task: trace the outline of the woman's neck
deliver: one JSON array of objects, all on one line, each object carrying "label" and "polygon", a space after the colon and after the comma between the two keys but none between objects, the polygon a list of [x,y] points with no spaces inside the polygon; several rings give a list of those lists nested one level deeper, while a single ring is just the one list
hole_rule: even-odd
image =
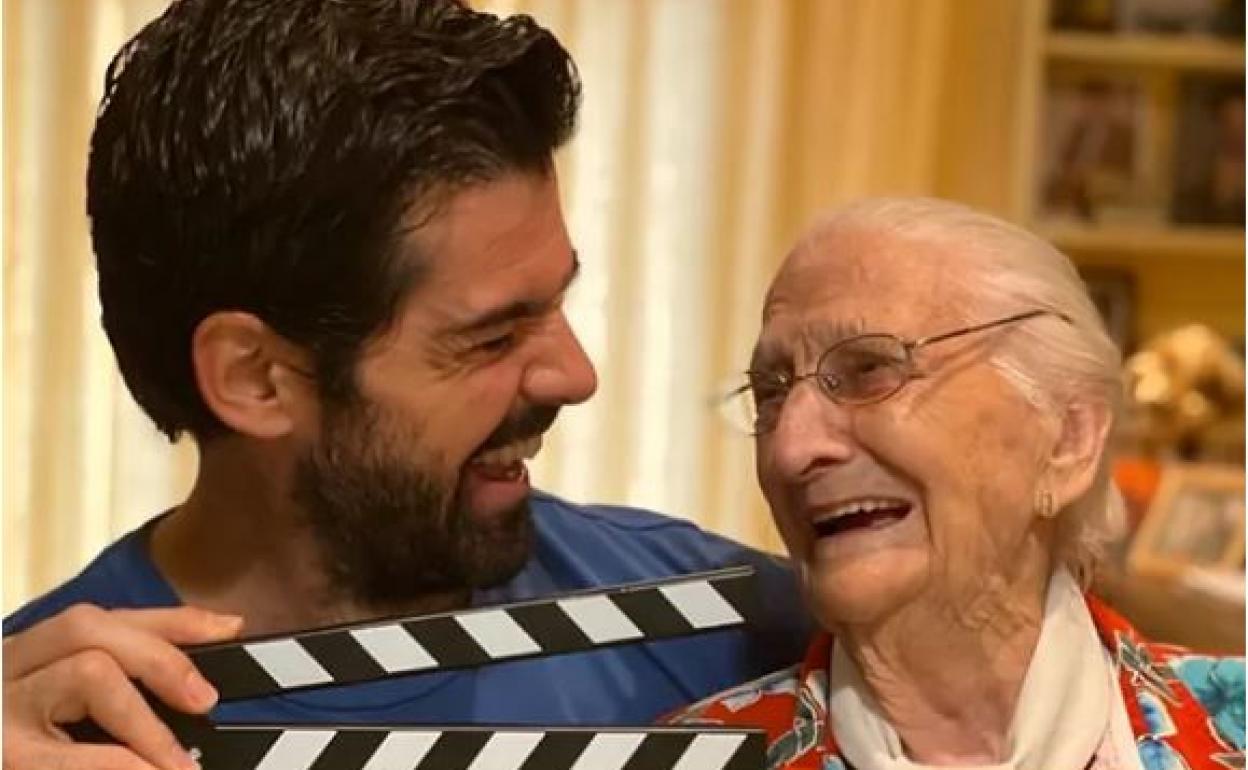
[{"label": "woman's neck", "polygon": [[888,723],[895,729],[910,760],[926,764],[994,764],[1003,761],[1009,753],[1009,730],[1023,681],[1040,634],[1049,566],[1045,563],[1009,579],[997,576],[982,580],[974,588],[955,591],[933,590],[878,624],[837,628],[837,638],[857,666]]}]

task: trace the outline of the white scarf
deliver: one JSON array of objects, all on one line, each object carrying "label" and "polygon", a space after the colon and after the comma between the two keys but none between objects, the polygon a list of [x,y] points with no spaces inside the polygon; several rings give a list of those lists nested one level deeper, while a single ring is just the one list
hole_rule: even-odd
[{"label": "white scarf", "polygon": [[[1009,759],[997,765],[966,766],[966,770],[1082,770],[1109,736],[1113,748],[1114,764],[1126,770],[1142,769],[1110,661],[1099,639],[1083,597],[1075,580],[1064,568],[1059,568],[1050,580],[1038,642],[1025,675],[1008,738]],[[829,670],[829,724],[840,749],[857,770],[927,770],[936,766],[914,763],[906,757],[898,735],[882,715],[859,670],[842,645],[834,645]]]}]

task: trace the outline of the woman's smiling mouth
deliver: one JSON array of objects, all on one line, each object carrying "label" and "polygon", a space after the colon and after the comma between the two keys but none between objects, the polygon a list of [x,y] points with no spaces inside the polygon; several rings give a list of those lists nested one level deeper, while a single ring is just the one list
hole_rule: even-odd
[{"label": "woman's smiling mouth", "polygon": [[910,502],[897,498],[871,496],[855,498],[839,502],[830,506],[821,506],[813,518],[813,524],[817,538],[832,537],[848,531],[884,528],[904,519],[914,507]]}]

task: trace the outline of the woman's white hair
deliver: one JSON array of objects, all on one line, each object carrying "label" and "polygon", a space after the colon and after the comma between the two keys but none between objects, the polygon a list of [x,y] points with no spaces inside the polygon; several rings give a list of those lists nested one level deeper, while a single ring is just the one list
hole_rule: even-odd
[{"label": "woman's white hair", "polygon": [[[973,323],[1032,309],[1049,309],[1069,320],[1042,318],[1017,325],[992,361],[1044,416],[1060,420],[1071,401],[1096,402],[1105,407],[1111,426],[1117,423],[1122,407],[1121,353],[1109,336],[1101,318],[1071,260],[1048,242],[1018,226],[960,204],[931,198],[867,198],[833,210],[819,220],[799,248],[809,248],[838,232],[859,231],[944,246],[939,253],[965,255],[964,262],[949,266],[949,274],[964,287],[965,322]],[[1055,556],[1086,586],[1107,544],[1120,536],[1125,518],[1122,497],[1113,483],[1109,448],[1102,452],[1094,480],[1087,492],[1059,512]]]}]

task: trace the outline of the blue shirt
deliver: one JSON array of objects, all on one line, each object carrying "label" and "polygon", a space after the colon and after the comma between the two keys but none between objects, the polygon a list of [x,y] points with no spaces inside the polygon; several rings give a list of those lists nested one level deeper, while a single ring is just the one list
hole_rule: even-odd
[{"label": "blue shirt", "polygon": [[[751,628],[724,630],[687,637],[492,665],[475,669],[413,675],[352,686],[328,688],[218,705],[211,716],[218,721],[486,724],[647,724],[666,711],[800,660],[810,628],[790,567],[782,560],[706,532],[687,522],[631,508],[577,505],[537,491],[531,498],[537,541],[526,567],[504,586],[475,593],[473,605],[486,605],[746,564],[758,570],[763,622]],[[106,548],[79,576],[7,617],[2,628],[6,636],[81,601],[108,608],[176,606],[182,603],[149,557],[147,544],[152,522]]]}]

